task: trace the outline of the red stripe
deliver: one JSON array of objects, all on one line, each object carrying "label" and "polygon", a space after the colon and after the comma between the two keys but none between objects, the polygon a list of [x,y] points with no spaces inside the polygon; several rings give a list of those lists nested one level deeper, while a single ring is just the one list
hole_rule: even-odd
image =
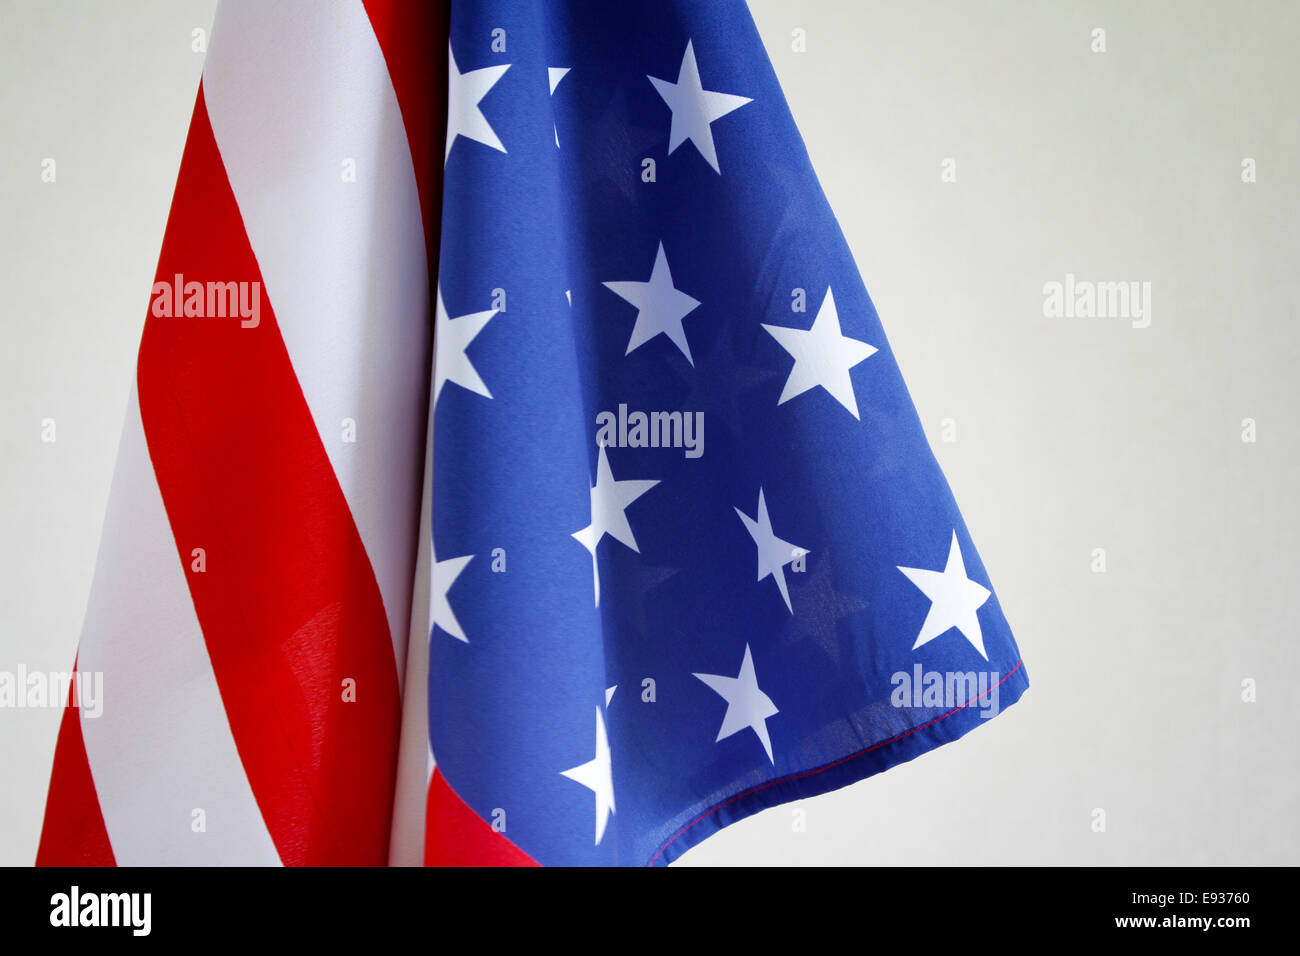
[{"label": "red stripe", "polygon": [[429,258],[431,287],[436,274],[441,212],[441,187],[446,121],[447,56],[449,32],[449,4],[441,2],[403,2],[399,0],[365,0],[364,5],[384,57],[402,115],[415,173]]},{"label": "red stripe", "polygon": [[[284,864],[383,864],[387,857],[400,712],[396,666],[380,589],[293,370],[213,137],[201,86],[159,260],[158,279],[260,283],[260,326],[243,329],[239,318],[147,318],[139,354],[138,391],[144,430],[156,476],[238,752],[267,826]],[[206,572],[192,570],[192,549],[206,550]],[[355,702],[343,700],[344,681],[353,681]]]},{"label": "red stripe", "polygon": [[426,816],[425,866],[539,866],[536,861],[480,817],[455,793],[436,767],[429,788]]},{"label": "red stripe", "polygon": [[37,866],[112,866],[116,864],[107,833],[84,746],[79,709],[71,705],[76,669],[74,664],[74,678],[58,736],[42,831],[35,862]]}]

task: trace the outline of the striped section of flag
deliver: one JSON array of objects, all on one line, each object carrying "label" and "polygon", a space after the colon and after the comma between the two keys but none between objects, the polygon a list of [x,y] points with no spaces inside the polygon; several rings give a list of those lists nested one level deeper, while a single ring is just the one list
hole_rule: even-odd
[{"label": "striped section of flag", "polygon": [[430,277],[440,185],[441,59],[442,12],[432,5],[226,2],[219,8],[165,236],[123,434],[78,660],[80,670],[102,672],[112,702],[94,719],[69,708],[60,732],[38,864],[382,864],[388,860],[424,461],[431,342]]}]

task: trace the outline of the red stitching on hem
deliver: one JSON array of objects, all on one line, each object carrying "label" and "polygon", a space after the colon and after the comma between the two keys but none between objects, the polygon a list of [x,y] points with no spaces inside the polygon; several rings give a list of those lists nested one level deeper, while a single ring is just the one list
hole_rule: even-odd
[{"label": "red stitching on hem", "polygon": [[1010,679],[1023,666],[1023,659],[1019,659],[1015,667],[1002,678],[996,685],[975,698],[932,720],[909,730],[888,740],[883,741],[818,768],[763,783],[740,793],[715,806],[685,826],[661,846],[647,866],[653,866],[659,857],[669,845],[691,828],[717,811],[738,800],[757,792],[780,783],[789,782],[820,773],[879,748],[892,744],[912,734],[931,726],[976,703],[983,697]]}]

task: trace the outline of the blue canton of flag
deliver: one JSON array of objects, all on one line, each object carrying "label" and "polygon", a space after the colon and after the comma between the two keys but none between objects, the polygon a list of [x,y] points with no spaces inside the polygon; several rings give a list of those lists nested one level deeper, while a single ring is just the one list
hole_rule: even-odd
[{"label": "blue canton of flag", "polygon": [[429,696],[430,741],[439,772],[462,801],[519,849],[541,864],[666,864],[719,828],[764,808],[840,787],[956,739],[1020,697],[1028,680],[1001,607],[927,441],[877,316],[816,176],[744,2],[492,2],[454,3],[436,337],[432,510],[434,557]]}]

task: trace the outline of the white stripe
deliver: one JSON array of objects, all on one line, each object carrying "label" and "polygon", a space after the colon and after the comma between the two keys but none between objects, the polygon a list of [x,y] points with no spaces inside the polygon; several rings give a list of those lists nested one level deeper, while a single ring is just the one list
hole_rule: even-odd
[{"label": "white stripe", "polygon": [[[377,40],[360,0],[332,3],[285,0],[269,3],[223,0],[217,12],[202,86],[215,137],[293,367],[369,557],[386,606],[399,680],[403,677],[422,474],[422,422],[427,400],[429,317],[427,261],[416,179],[399,105]],[[356,421],[356,444],[341,439],[342,420]],[[354,161],[357,182],[343,182],[344,161]]]},{"label": "white stripe", "polygon": [[[82,701],[81,726],[88,760],[113,853],[118,865],[279,865],[279,858],[239,758],[147,449],[136,391],[133,386],[121,441],[78,656],[78,672],[103,674],[103,713],[93,718]],[[202,810],[205,831],[195,832],[195,810]]]},{"label": "white stripe", "polygon": [[420,513],[418,554],[412,603],[399,753],[389,860],[390,866],[421,866],[423,862],[428,788],[433,766],[428,734],[427,688],[431,613],[430,599],[432,584],[431,496],[432,490],[431,457],[434,412],[430,408],[426,439],[426,471]]}]

